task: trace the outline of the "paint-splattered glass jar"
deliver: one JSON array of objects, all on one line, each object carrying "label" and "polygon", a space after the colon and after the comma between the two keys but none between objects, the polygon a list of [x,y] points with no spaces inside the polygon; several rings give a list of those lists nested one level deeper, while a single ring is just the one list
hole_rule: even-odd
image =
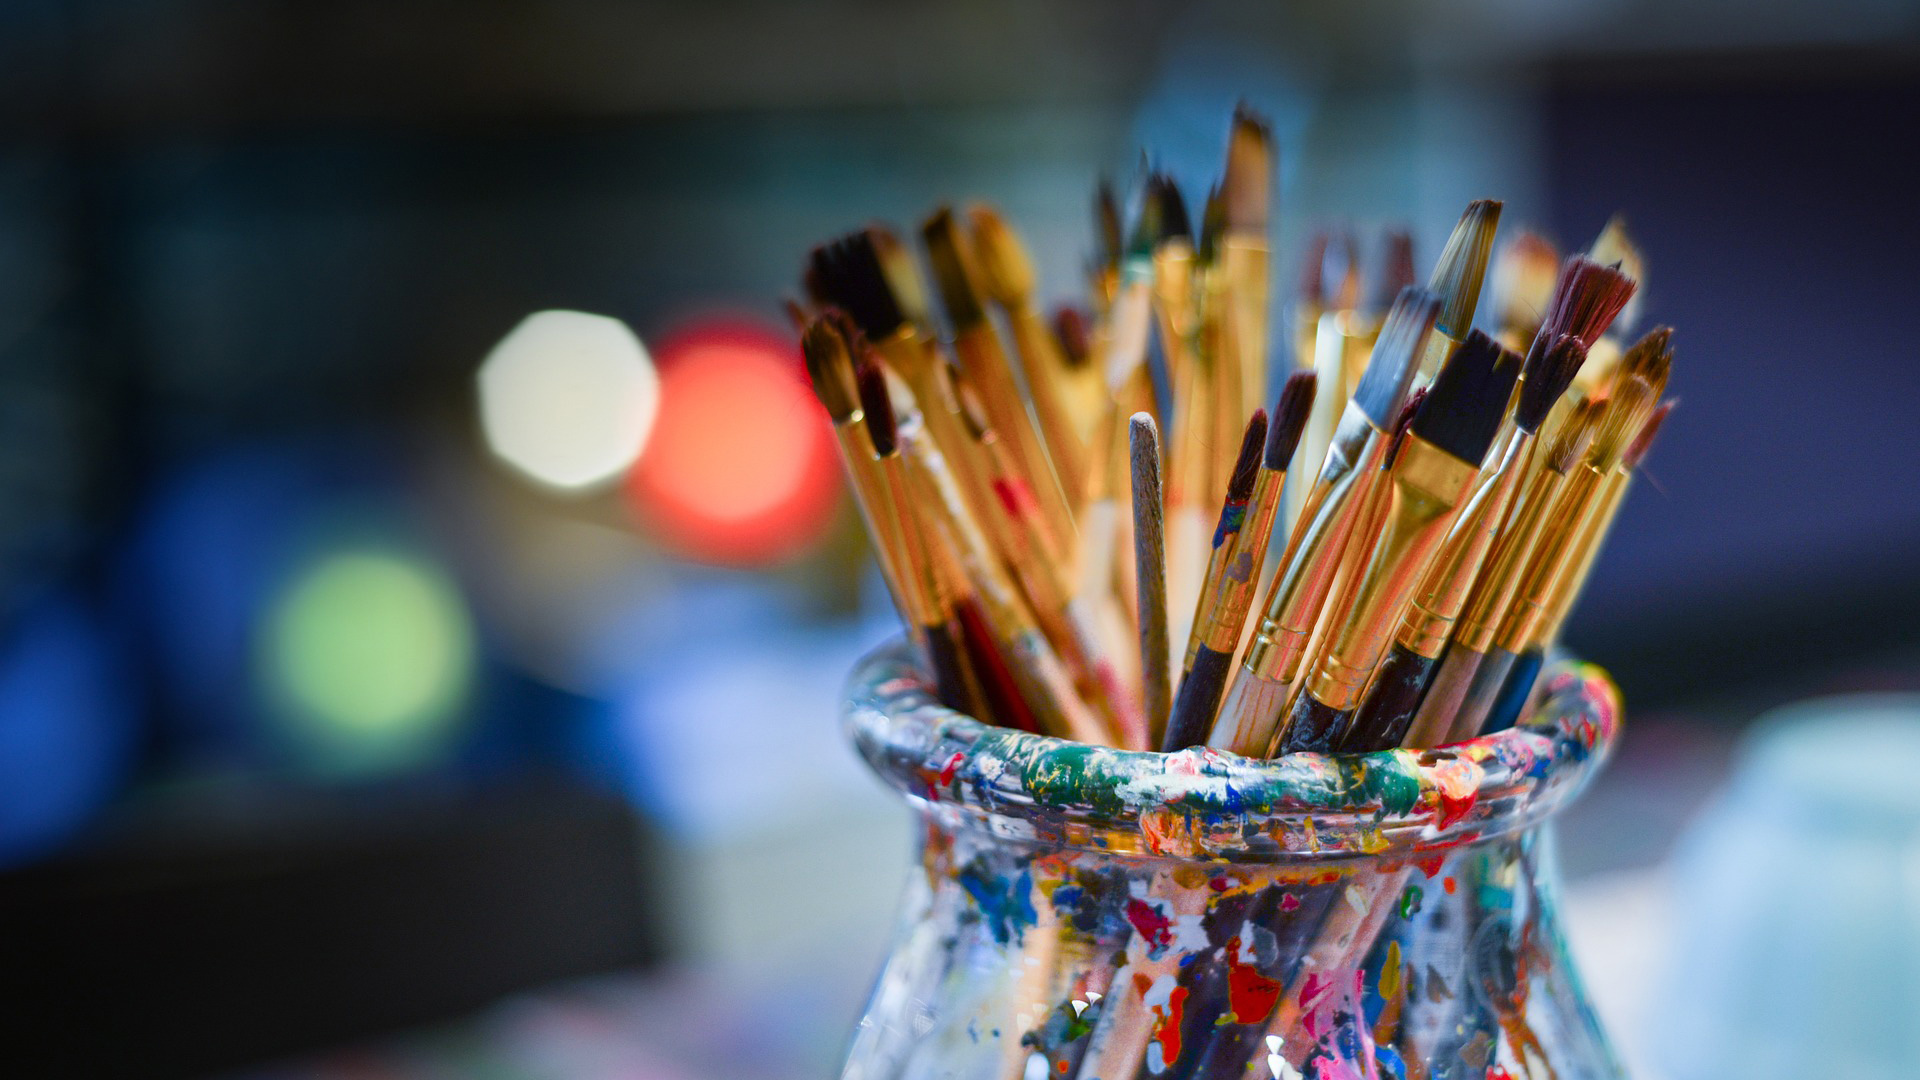
[{"label": "paint-splattered glass jar", "polygon": [[1138,1077],[1611,1078],[1622,1073],[1582,993],[1556,918],[1550,841],[1541,826],[1585,785],[1609,751],[1619,725],[1618,695],[1603,673],[1584,665],[1549,671],[1548,696],[1521,727],[1436,751],[1253,760],[1205,749],[1167,755],[1109,750],[987,726],[937,706],[901,650],[885,650],[862,663],[851,680],[847,719],[858,750],[923,818],[922,872],[912,876],[891,953],[853,1040],[846,1079],[1133,1080]]}]

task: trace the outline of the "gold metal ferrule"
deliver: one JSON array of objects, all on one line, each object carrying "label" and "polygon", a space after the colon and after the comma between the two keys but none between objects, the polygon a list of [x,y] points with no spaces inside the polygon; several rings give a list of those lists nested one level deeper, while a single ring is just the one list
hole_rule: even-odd
[{"label": "gold metal ferrule", "polygon": [[1241,526],[1212,551],[1192,630],[1188,640],[1183,669],[1190,669],[1202,644],[1218,653],[1231,654],[1237,647],[1242,626],[1258,585],[1261,560],[1268,543],[1279,504],[1285,472],[1261,467],[1258,471]]},{"label": "gold metal ferrule", "polygon": [[1567,475],[1542,466],[1527,485],[1526,491],[1495,543],[1487,564],[1453,633],[1454,644],[1483,655],[1491,649],[1496,632],[1520,585],[1521,578],[1547,524],[1548,518]]},{"label": "gold metal ferrule", "polygon": [[1225,274],[1231,299],[1228,336],[1237,367],[1240,409],[1232,415],[1243,416],[1250,410],[1245,403],[1265,401],[1271,254],[1266,237],[1260,233],[1228,232],[1220,240],[1219,263]]},{"label": "gold metal ferrule", "polygon": [[1608,478],[1599,497],[1601,501],[1600,509],[1579,536],[1570,571],[1547,605],[1547,618],[1534,644],[1549,645],[1558,640],[1561,627],[1576,602],[1592,569],[1598,553],[1623,502],[1630,483],[1631,471],[1622,465]]},{"label": "gold metal ferrule", "polygon": [[1458,514],[1404,616],[1396,639],[1405,649],[1429,659],[1439,656],[1463,608],[1509,509],[1536,444],[1532,436],[1518,431],[1497,465],[1483,477]]},{"label": "gold metal ferrule", "polygon": [[1321,606],[1340,564],[1344,545],[1364,500],[1354,497],[1361,480],[1376,469],[1390,439],[1350,400],[1330,442],[1327,455],[1263,606],[1263,615],[1242,666],[1261,678],[1291,683],[1297,676]]},{"label": "gold metal ferrule", "polygon": [[1609,474],[1584,461],[1574,469],[1522,581],[1495,639],[1501,649],[1518,654],[1535,642],[1549,614],[1549,604],[1568,575],[1579,549],[1579,537],[1595,520],[1601,508],[1603,490]]},{"label": "gold metal ferrule", "polygon": [[1479,470],[1477,464],[1464,461],[1417,436],[1407,436],[1387,480],[1383,524],[1367,562],[1358,579],[1355,600],[1342,624],[1333,631],[1328,648],[1305,687],[1318,702],[1342,711],[1356,707],[1366,683],[1386,648],[1395,618],[1425,574],[1432,556],[1443,540],[1461,500]]}]

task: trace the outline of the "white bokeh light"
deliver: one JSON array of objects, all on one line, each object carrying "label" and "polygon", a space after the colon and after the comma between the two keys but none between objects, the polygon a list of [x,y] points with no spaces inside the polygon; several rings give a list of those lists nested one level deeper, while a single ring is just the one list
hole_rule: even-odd
[{"label": "white bokeh light", "polygon": [[659,379],[646,349],[630,329],[616,318],[553,309],[528,316],[491,351],[478,373],[481,420],[487,444],[497,456],[538,483],[564,490],[587,489],[616,480],[639,456],[653,427],[659,404]]}]

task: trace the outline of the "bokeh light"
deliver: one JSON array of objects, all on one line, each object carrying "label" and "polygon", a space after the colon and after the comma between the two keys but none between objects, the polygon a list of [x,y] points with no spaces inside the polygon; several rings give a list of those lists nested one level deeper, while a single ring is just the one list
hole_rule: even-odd
[{"label": "bokeh light", "polygon": [[537,312],[524,320],[493,349],[478,374],[482,426],[489,446],[498,457],[534,481],[561,490],[582,490],[613,481],[630,467],[645,446],[659,406],[660,382],[643,344],[622,321],[604,316],[558,310]]},{"label": "bokeh light", "polygon": [[809,388],[795,344],[750,322],[715,318],[690,327],[660,345],[661,411],[650,445],[632,475],[631,490],[643,517],[667,547],[694,558],[729,564],[764,564],[802,553],[819,539],[830,519],[839,487],[833,437]]},{"label": "bokeh light", "polygon": [[420,557],[395,550],[351,546],[327,551],[299,568],[275,603],[264,628],[264,659],[268,675],[306,759],[326,773],[373,774],[400,770],[433,758],[447,745],[474,674],[474,635],[468,612],[456,588],[443,571]]}]

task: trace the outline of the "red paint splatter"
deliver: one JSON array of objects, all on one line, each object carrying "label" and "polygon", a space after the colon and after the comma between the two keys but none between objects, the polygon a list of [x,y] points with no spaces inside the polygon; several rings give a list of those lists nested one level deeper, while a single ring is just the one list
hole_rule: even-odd
[{"label": "red paint splatter", "polygon": [[1492,1065],[1487,1074],[1486,1080],[1512,1080],[1511,1074],[1501,1066],[1497,1065]]},{"label": "red paint splatter", "polygon": [[1188,987],[1176,986],[1171,990],[1166,1007],[1155,1005],[1151,1007],[1156,1019],[1151,1041],[1159,1043],[1162,1053],[1162,1059],[1166,1066],[1170,1066],[1180,1058],[1182,1047],[1182,1018],[1184,1003],[1188,995]]},{"label": "red paint splatter", "polygon": [[938,774],[939,783],[944,786],[952,783],[956,775],[958,767],[964,760],[964,753],[955,751]]},{"label": "red paint splatter", "polygon": [[1297,910],[1300,906],[1300,901],[1296,895],[1289,893],[1283,895],[1280,904],[1281,911],[1290,911]]},{"label": "red paint splatter", "polygon": [[1211,879],[1209,883],[1211,888],[1217,892],[1224,892],[1229,888],[1231,883],[1223,877],[1216,877]]},{"label": "red paint splatter", "polygon": [[1416,864],[1424,873],[1426,877],[1431,878],[1437,874],[1443,865],[1446,857],[1445,855],[1436,855],[1429,858],[1415,860]]},{"label": "red paint splatter", "polygon": [[1171,944],[1171,919],[1139,898],[1130,898],[1126,908],[1126,916],[1137,932],[1155,948],[1163,948]]},{"label": "red paint splatter", "polygon": [[[1273,1011],[1284,988],[1283,984],[1262,974],[1252,966],[1230,960],[1229,977],[1229,1007],[1237,1023],[1246,1024],[1264,1021]],[[1238,949],[1238,938],[1228,950],[1231,957]]]},{"label": "red paint splatter", "polygon": [[1062,1059],[1057,1064],[1056,1071],[1064,1075],[1070,1071],[1071,1066],[1070,1061],[1066,1059]]},{"label": "red paint splatter", "polygon": [[1455,877],[1449,876],[1443,880],[1443,887],[1448,894],[1453,894],[1456,890],[1457,883]]},{"label": "red paint splatter", "polygon": [[1030,509],[1037,506],[1037,499],[1024,480],[1010,477],[994,478],[991,485],[1009,516],[1017,520],[1023,519]]}]

